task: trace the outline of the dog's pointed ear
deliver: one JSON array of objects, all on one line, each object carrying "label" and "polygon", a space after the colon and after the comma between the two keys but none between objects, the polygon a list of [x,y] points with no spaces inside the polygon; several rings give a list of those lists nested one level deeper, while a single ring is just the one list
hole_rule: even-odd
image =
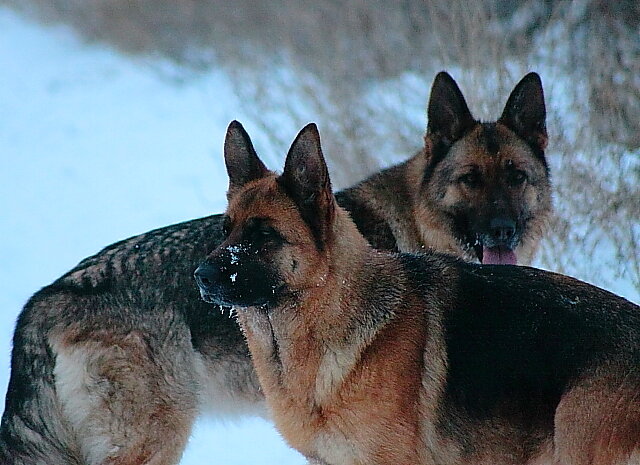
[{"label": "dog's pointed ear", "polygon": [[259,179],[267,174],[268,170],[256,153],[249,136],[243,127],[239,122],[234,120],[229,124],[226,135],[224,145],[224,153],[225,163],[229,178],[229,194],[247,183],[254,180]]},{"label": "dog's pointed ear", "polygon": [[287,156],[281,180],[286,184],[288,193],[299,203],[311,204],[316,202],[324,195],[332,195],[331,185],[327,166],[322,152],[319,133],[317,127],[314,123],[310,123],[301,130],[292,144]]},{"label": "dog's pointed ear", "polygon": [[319,133],[315,123],[310,123],[301,130],[292,144],[287,156],[283,173],[279,180],[281,184],[298,207],[304,220],[310,227],[316,239],[318,247],[322,249],[326,243],[335,212],[335,202],[332,192],[328,169],[322,152]]},{"label": "dog's pointed ear", "polygon": [[462,137],[476,122],[469,110],[465,99],[456,82],[448,73],[442,71],[436,75],[431,91],[428,106],[428,121],[426,137],[426,142],[435,146],[439,145],[447,149],[456,141]]},{"label": "dog's pointed ear", "polygon": [[508,99],[501,117],[497,120],[508,127],[534,147],[542,151],[546,148],[548,140],[546,128],[546,110],[543,89],[540,77],[537,73],[531,72],[526,75],[515,87]]}]

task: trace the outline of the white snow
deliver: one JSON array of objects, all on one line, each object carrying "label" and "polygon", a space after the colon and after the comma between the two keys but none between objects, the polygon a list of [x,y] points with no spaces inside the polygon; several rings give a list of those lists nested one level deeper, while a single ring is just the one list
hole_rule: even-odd
[{"label": "white snow", "polygon": [[239,254],[246,250],[240,245],[233,245],[227,247],[227,251],[229,251],[230,255],[230,263],[234,265],[238,264],[240,260],[240,256]]}]

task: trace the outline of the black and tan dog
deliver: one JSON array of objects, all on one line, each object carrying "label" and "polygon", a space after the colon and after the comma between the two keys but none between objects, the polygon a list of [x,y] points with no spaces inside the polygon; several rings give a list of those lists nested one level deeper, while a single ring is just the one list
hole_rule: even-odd
[{"label": "black and tan dog", "polygon": [[469,264],[449,256],[431,253],[424,255],[382,253],[371,248],[348,215],[334,200],[315,125],[308,125],[297,137],[289,151],[282,176],[267,170],[255,154],[247,137],[239,127],[230,127],[225,153],[230,181],[225,240],[195,272],[205,301],[235,306],[276,426],[290,444],[309,458],[331,465],[506,464],[614,465],[640,464],[640,307],[603,290],[571,278],[531,268]]},{"label": "black and tan dog", "polygon": [[[152,231],[117,243],[90,257],[30,299],[18,320],[13,343],[11,376],[0,431],[0,464],[170,464],[178,461],[195,417],[200,413],[246,415],[264,414],[264,401],[244,339],[235,321],[215,311],[201,300],[191,274],[204,257],[223,241],[223,215],[216,215]],[[337,195],[339,203],[350,212],[362,234],[376,248],[412,252],[434,248],[474,260],[513,262],[515,254],[525,264],[531,257],[550,211],[548,174],[543,152],[546,143],[544,95],[538,75],[528,74],[514,89],[497,123],[478,123],[472,118],[459,88],[447,73],[440,73],[434,81],[428,109],[429,117],[425,148],[405,163],[384,171]],[[253,282],[258,292],[261,280]]]},{"label": "black and tan dog", "polygon": [[[496,122],[482,123],[473,118],[456,83],[448,74],[442,72],[437,75],[432,88],[428,109],[428,123],[424,149],[406,162],[375,175],[360,184],[336,195],[339,204],[350,212],[359,229],[375,248],[413,252],[429,249],[450,253],[468,260],[492,264],[529,264],[546,227],[551,213],[551,192],[548,167],[544,154],[547,142],[545,105],[542,86],[538,75],[530,72],[516,86],[507,101],[502,115]],[[375,230],[376,240],[372,241],[369,233]]]}]

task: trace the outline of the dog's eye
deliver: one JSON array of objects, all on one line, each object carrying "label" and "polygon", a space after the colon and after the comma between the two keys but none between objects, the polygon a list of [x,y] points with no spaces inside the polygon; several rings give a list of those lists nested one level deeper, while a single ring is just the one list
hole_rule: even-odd
[{"label": "dog's eye", "polygon": [[280,234],[272,227],[268,226],[264,226],[259,228],[258,228],[256,232],[262,239],[273,239],[280,238]]},{"label": "dog's eye", "polygon": [[520,170],[514,170],[510,175],[508,179],[509,179],[509,183],[513,186],[517,186],[521,184],[528,179],[526,173]]},{"label": "dog's eye", "polygon": [[472,172],[473,173],[468,173],[459,177],[458,181],[470,187],[477,187],[480,185],[481,181],[480,176],[478,173]]}]

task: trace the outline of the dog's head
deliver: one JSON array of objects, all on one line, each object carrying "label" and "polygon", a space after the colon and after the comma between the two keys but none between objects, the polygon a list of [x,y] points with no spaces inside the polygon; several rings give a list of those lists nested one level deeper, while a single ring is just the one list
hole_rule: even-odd
[{"label": "dog's head", "polygon": [[229,126],[225,140],[224,155],[229,178],[228,205],[224,220],[225,241],[214,250],[196,270],[195,275],[203,299],[209,302],[234,306],[271,306],[302,289],[316,285],[327,272],[326,249],[332,237],[331,227],[336,207],[325,162],[321,150],[319,135],[315,125],[311,124],[302,129],[289,150],[282,175],[269,171],[258,157],[247,134],[240,123],[234,121]]},{"label": "dog's head", "polygon": [[551,209],[549,175],[544,152],[547,142],[545,122],[546,114],[542,85],[538,75],[530,72],[518,83],[509,97],[501,117],[496,122],[486,123],[474,119],[457,84],[447,73],[440,72],[434,81],[429,103],[425,153],[427,158],[419,198],[428,211],[438,212],[449,226],[464,250],[482,263],[511,264],[529,261],[543,232]]}]

